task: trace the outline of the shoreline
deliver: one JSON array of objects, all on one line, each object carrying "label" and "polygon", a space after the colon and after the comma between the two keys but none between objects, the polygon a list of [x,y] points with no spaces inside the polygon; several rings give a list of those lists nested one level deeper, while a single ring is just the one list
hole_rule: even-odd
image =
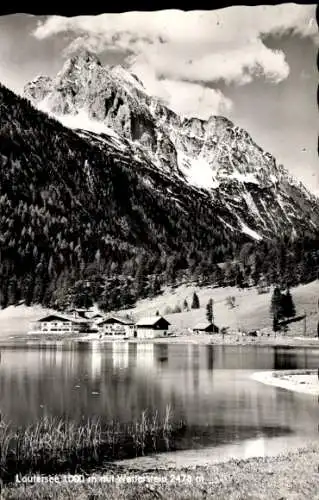
[{"label": "shoreline", "polygon": [[218,334],[180,335],[154,338],[144,339],[100,339],[88,336],[66,336],[62,334],[57,335],[51,334],[35,336],[33,335],[26,334],[20,335],[10,336],[0,339],[0,347],[23,345],[33,345],[59,343],[92,343],[101,345],[114,343],[119,344],[187,344],[201,345],[242,346],[288,347],[306,347],[319,348],[319,337],[294,337],[277,334],[276,336],[261,336],[255,337],[243,336],[239,334],[229,334],[224,337]]},{"label": "shoreline", "polygon": [[287,390],[304,394],[315,396],[319,396],[319,381],[317,373],[317,370],[301,370],[268,371],[258,372],[251,375],[252,379],[263,384],[276,387]]},{"label": "shoreline", "polygon": [[239,461],[245,461],[253,459],[260,459],[275,458],[283,454],[291,453],[301,448],[311,446],[313,442],[312,438],[303,438],[293,435],[284,435],[273,437],[266,437],[262,436],[243,440],[238,442],[233,442],[216,446],[209,446],[201,448],[192,448],[184,450],[172,451],[158,453],[121,460],[117,460],[112,463],[119,467],[131,468],[137,471],[173,468],[176,470],[181,470],[187,468],[193,468],[226,464],[234,460]]},{"label": "shoreline", "polygon": [[[27,500],[41,500],[45,498],[55,498],[56,500],[86,498],[107,498],[111,500],[124,500],[132,498],[141,498],[149,500],[159,498],[169,498],[173,500],[220,499],[234,500],[250,498],[256,500],[267,500],[271,498],[298,498],[298,500],[305,500],[318,498],[319,462],[319,445],[315,443],[304,446],[292,451],[284,452],[276,456],[257,457],[240,460],[233,458],[227,462],[204,465],[195,465],[178,469],[173,465],[163,468],[155,466],[142,470],[133,467],[116,470],[106,470],[102,473],[96,475],[97,481],[90,481],[90,476],[83,481],[45,482],[34,484],[22,484],[17,483],[3,488],[2,495],[3,500],[17,500],[23,498]],[[103,481],[104,477],[112,478],[112,481]]]}]

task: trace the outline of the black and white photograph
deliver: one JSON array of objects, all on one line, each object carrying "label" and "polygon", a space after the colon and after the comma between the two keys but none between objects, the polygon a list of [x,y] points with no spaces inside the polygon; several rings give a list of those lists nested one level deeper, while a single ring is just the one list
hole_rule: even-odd
[{"label": "black and white photograph", "polygon": [[18,7],[0,14],[0,500],[249,500],[307,500],[319,498],[319,272],[318,56],[319,40],[316,4],[281,3],[272,5],[240,5],[149,8],[120,8],[114,13],[103,4],[96,12],[63,12],[45,7],[39,12]]}]

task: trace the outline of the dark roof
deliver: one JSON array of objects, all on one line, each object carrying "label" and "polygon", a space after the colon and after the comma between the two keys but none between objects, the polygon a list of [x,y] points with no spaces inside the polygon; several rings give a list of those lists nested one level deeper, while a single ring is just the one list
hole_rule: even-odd
[{"label": "dark roof", "polygon": [[97,324],[100,325],[106,323],[110,324],[115,323],[117,323],[125,325],[133,325],[134,323],[134,321],[126,318],[122,318],[117,316],[110,316],[112,317],[104,318],[103,318],[97,321]]},{"label": "dark roof", "polygon": [[46,316],[36,321],[37,322],[49,322],[53,321],[58,322],[70,322],[76,324],[89,324],[89,319],[75,318],[64,315],[58,315],[52,314],[47,316]]},{"label": "dark roof", "polygon": [[58,321],[63,321],[63,322],[67,321],[71,322],[72,320],[73,319],[66,316],[60,315],[56,315],[52,314],[41,318],[38,320],[36,321],[41,322]]},{"label": "dark roof", "polygon": [[193,330],[205,330],[211,328],[219,328],[213,323],[205,322],[201,322],[199,323],[193,327]]},{"label": "dark roof", "polygon": [[151,317],[141,318],[136,324],[136,326],[155,326],[159,321],[163,322],[164,321],[167,325],[171,325],[170,324],[165,318],[157,316],[155,316]]}]

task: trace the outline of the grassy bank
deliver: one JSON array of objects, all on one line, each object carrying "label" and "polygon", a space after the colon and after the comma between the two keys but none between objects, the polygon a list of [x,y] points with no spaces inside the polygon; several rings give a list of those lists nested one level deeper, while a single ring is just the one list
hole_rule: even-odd
[{"label": "grassy bank", "polygon": [[[274,499],[315,500],[319,498],[318,488],[319,474],[318,470],[319,460],[319,445],[314,445],[307,448],[275,457],[261,458],[254,458],[247,460],[232,460],[226,463],[185,469],[177,471],[173,469],[149,470],[142,473],[131,470],[112,472],[91,483],[89,477],[77,484],[66,481],[60,483],[23,485],[17,483],[13,486],[4,488],[2,495],[2,500],[37,500],[50,499],[61,500],[66,498],[79,500],[96,499],[120,500],[131,499],[149,500],[154,499],[187,500],[211,499],[222,500],[265,500]],[[103,477],[113,478],[114,482],[110,483],[103,482]]]},{"label": "grassy bank", "polygon": [[108,462],[116,459],[131,458],[149,453],[174,449],[174,437],[181,434],[185,427],[183,423],[173,424],[171,411],[169,405],[161,419],[157,413],[150,415],[145,410],[138,421],[130,424],[122,424],[118,422],[102,423],[98,421],[87,421],[83,426],[67,420],[44,417],[36,423],[24,428],[15,429],[2,419],[0,426],[0,461],[1,479],[7,483],[13,480],[17,473],[24,475],[34,473],[48,474],[67,473],[75,473],[79,471],[90,471],[102,467]]}]

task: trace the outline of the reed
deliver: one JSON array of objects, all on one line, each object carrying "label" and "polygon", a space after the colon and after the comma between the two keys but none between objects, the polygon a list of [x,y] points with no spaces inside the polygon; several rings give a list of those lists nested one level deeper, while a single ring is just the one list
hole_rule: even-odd
[{"label": "reed", "polygon": [[174,423],[171,409],[168,405],[164,414],[161,419],[157,411],[151,414],[147,410],[143,411],[139,419],[129,424],[121,424],[116,421],[103,423],[99,420],[88,419],[84,424],[78,424],[73,421],[60,418],[44,417],[35,423],[24,428],[14,429],[11,423],[2,419],[0,423],[0,465],[2,480],[9,481],[17,474],[43,473],[47,474],[67,472],[75,473],[80,470],[91,470],[117,459],[128,458],[145,454],[174,448],[174,439],[184,431],[185,427],[184,422]]}]

